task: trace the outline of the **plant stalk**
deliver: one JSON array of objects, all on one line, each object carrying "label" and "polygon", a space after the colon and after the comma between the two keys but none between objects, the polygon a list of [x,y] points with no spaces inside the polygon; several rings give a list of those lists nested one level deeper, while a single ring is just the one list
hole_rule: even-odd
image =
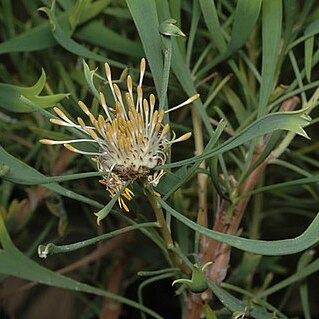
[{"label": "plant stalk", "polygon": [[155,195],[153,190],[146,186],[146,190],[147,197],[153,209],[162,237],[166,244],[166,246],[168,250],[168,254],[174,266],[179,268],[183,273],[189,274],[191,270],[189,268],[179,256],[173,251],[174,243],[169,229],[167,225],[163,210],[162,208],[156,199],[156,195]]}]

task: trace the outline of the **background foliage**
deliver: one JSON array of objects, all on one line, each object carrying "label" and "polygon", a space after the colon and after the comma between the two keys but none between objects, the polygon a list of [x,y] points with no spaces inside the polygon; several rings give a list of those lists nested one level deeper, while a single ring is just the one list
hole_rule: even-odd
[{"label": "background foliage", "polygon": [[[177,133],[194,132],[192,140],[173,146],[170,163],[162,167],[168,171],[156,190],[163,196],[157,201],[163,209],[175,244],[173,251],[192,271],[194,263],[214,262],[212,269],[224,270],[226,277],[207,274],[207,283],[214,295],[199,311],[208,318],[315,318],[318,314],[318,249],[318,146],[318,59],[319,7],[315,0],[198,1],[164,0],[103,0],[19,1],[1,0],[0,5],[0,142],[1,187],[0,198],[0,228],[1,318],[97,318],[197,318],[186,306],[192,304],[196,310],[199,294],[193,295],[186,285],[170,285],[175,279],[190,277],[175,265],[156,223],[153,210],[141,185],[136,184],[130,214],[125,214],[115,206],[99,183],[94,164],[89,158],[73,154],[59,146],[49,147],[37,143],[40,138],[64,139],[71,132],[50,125],[51,107],[58,105],[73,118],[81,114],[76,102],[83,99],[97,114],[99,106],[96,92],[107,89],[102,63],[109,62],[120,87],[125,88],[124,79],[129,72],[136,81],[140,59],[145,56],[148,63],[145,90],[158,96],[162,106],[174,106],[197,92],[202,96],[193,105],[174,112],[166,119]],[[187,38],[166,36],[160,33],[160,23],[172,17],[185,34]],[[204,242],[226,248],[227,254],[215,255],[205,248]],[[54,243],[39,251],[53,253],[46,259],[38,259],[38,245]],[[226,260],[229,252],[232,245],[230,264]],[[97,226],[95,212],[101,222]]]}]

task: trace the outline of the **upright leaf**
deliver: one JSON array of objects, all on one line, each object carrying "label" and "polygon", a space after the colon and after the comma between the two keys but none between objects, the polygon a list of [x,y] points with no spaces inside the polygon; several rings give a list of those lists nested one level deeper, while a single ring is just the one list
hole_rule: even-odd
[{"label": "upright leaf", "polygon": [[163,60],[161,52],[161,40],[159,30],[159,25],[155,1],[153,0],[144,1],[142,6],[140,0],[126,0],[126,1],[142,42],[146,57],[150,67],[153,77],[158,95],[160,95],[163,70]]},{"label": "upright leaf", "polygon": [[262,27],[262,73],[258,111],[258,118],[266,114],[268,101],[275,84],[275,76],[280,48],[282,20],[282,0],[268,0],[263,2]]}]

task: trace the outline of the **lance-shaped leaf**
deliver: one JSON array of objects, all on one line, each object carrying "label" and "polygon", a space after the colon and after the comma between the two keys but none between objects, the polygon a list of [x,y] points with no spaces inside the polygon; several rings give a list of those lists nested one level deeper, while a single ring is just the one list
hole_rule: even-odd
[{"label": "lance-shaped leaf", "polygon": [[319,225],[319,212],[312,222],[302,234],[294,238],[279,240],[254,240],[230,235],[209,229],[198,224],[181,214],[171,207],[164,201],[160,198],[156,199],[162,207],[178,220],[190,228],[205,236],[219,241],[241,250],[262,255],[275,256],[287,255],[297,253],[307,249],[319,241],[318,229]]},{"label": "lance-shaped leaf", "polygon": [[29,87],[23,87],[4,83],[0,83],[0,107],[1,107],[9,111],[18,113],[25,112],[32,112],[35,110],[24,103],[21,99],[22,96],[26,98],[31,101],[38,106],[43,108],[47,108],[53,106],[64,98],[69,95],[64,93],[44,96],[39,95],[43,89],[46,82],[46,75],[43,69],[41,75],[38,80],[33,86]]},{"label": "lance-shaped leaf", "polygon": [[306,108],[295,111],[287,112],[280,112],[274,113],[261,117],[239,133],[213,149],[205,151],[201,155],[192,157],[192,158],[172,163],[159,166],[158,169],[177,167],[214,157],[241,145],[253,139],[278,130],[285,130],[293,132],[307,138],[309,138],[303,127],[309,125],[311,119],[308,113],[311,108]]},{"label": "lance-shaped leaf", "polygon": [[[55,183],[63,180],[52,179],[45,176],[35,169],[6,152],[1,146],[0,148],[0,164],[5,166],[8,168],[5,168],[6,174],[1,177],[15,183],[27,185],[46,183],[48,182],[51,184],[45,184],[44,187],[52,191],[64,196],[78,200],[98,208],[104,207],[99,203],[95,201],[77,193],[71,191]],[[88,173],[92,176],[95,176],[99,173],[93,172],[95,173]]]}]

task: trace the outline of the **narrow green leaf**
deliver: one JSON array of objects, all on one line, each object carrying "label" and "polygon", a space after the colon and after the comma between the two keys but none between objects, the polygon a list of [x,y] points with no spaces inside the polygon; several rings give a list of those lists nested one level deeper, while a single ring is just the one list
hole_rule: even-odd
[{"label": "narrow green leaf", "polygon": [[261,8],[262,0],[256,0],[252,2],[251,0],[238,0],[237,3],[232,30],[231,38],[229,43],[226,49],[219,54],[214,60],[213,66],[226,59],[244,45],[247,41],[254,28],[260,13]]},{"label": "narrow green leaf", "polygon": [[256,162],[241,176],[239,184],[241,184],[241,181],[244,181],[259,165],[263,163],[263,162],[270,154],[272,152],[282,136],[282,132],[281,131],[277,131],[273,133],[272,134],[265,148],[258,158]]},{"label": "narrow green leaf", "polygon": [[192,157],[192,158],[160,166],[157,169],[177,167],[195,162],[204,160],[223,153],[243,144],[252,139],[272,132],[278,130],[288,130],[307,138],[308,137],[303,127],[310,123],[310,117],[306,113],[308,109],[301,109],[301,110],[289,112],[280,112],[267,115],[259,119],[254,122],[241,132],[229,139],[219,146],[212,150],[205,152],[201,155]]},{"label": "narrow green leaf", "polygon": [[317,19],[316,19],[309,25],[305,31],[304,35],[300,37],[296,40],[294,42],[290,43],[286,50],[286,52],[287,52],[299,44],[303,42],[307,39],[319,33],[319,20]]},{"label": "narrow green leaf", "polygon": [[13,177],[13,173],[8,175],[8,180],[19,184],[30,185],[41,185],[46,184],[57,183],[74,180],[86,178],[95,177],[101,176],[105,174],[105,172],[85,172],[87,173],[82,173],[66,175],[62,175],[49,177],[42,175],[41,177],[39,176],[36,177],[34,176],[27,178],[29,179],[21,178],[18,176]]},{"label": "narrow green leaf", "polygon": [[262,74],[258,111],[258,117],[264,116],[267,112],[267,106],[270,95],[275,85],[275,75],[280,48],[282,20],[282,0],[269,0],[267,1],[263,1],[262,30]]},{"label": "narrow green leaf", "polygon": [[93,214],[97,216],[97,224],[100,225],[100,222],[108,216],[116,203],[121,194],[121,192],[119,192],[108,202],[109,203],[105,206],[99,211]]},{"label": "narrow green leaf", "polygon": [[280,290],[290,286],[296,282],[301,280],[309,276],[314,273],[317,273],[319,270],[319,258],[317,258],[317,259],[299,271],[298,271],[289,277],[272,286],[260,293],[258,295],[259,298],[263,298],[268,296]]},{"label": "narrow green leaf", "polygon": [[15,112],[32,112],[29,107],[25,105],[20,101],[20,97],[21,95],[16,86],[2,83],[0,83],[0,107],[8,111]]},{"label": "narrow green leaf", "polygon": [[[44,22],[39,25],[0,44],[0,54],[3,54],[11,52],[29,52],[41,50],[49,48],[57,45],[57,42],[53,36],[51,31],[50,22]],[[102,11],[110,2],[110,0],[100,0],[96,1],[90,5],[89,9],[83,12],[80,18],[80,22],[81,24],[91,19]],[[71,11],[71,9],[61,14],[58,18],[59,24],[64,26],[67,24],[69,15]]]},{"label": "narrow green leaf", "polygon": [[[45,96],[28,96],[24,95],[20,96],[20,99],[21,101],[23,97],[28,99],[29,100],[33,103],[37,105],[38,107],[45,108],[51,107],[55,105],[63,99],[69,96],[69,94],[61,93],[62,94],[57,94]],[[26,104],[25,107],[27,107]]]},{"label": "narrow green leaf", "polygon": [[232,89],[227,86],[224,86],[223,89],[222,89],[229,104],[233,110],[239,124],[243,123],[247,117],[247,111],[244,106],[241,100],[238,96]]},{"label": "narrow green leaf", "polygon": [[3,54],[11,52],[29,52],[41,50],[49,48],[55,46],[57,43],[54,38],[51,32],[50,27],[48,22],[44,23],[32,29],[14,37],[0,44],[0,54]]},{"label": "narrow green leaf", "polygon": [[[190,72],[186,65],[186,62],[177,44],[176,39],[172,39],[173,48],[172,51],[172,67],[175,74],[186,93],[191,96],[197,93],[196,89],[192,80],[192,77]],[[196,108],[200,115],[205,127],[209,134],[213,134],[213,129],[209,121],[209,118],[203,105],[200,99],[198,99],[193,102]]]},{"label": "narrow green leaf", "polygon": [[311,37],[305,40],[304,46],[305,54],[305,65],[306,77],[309,83],[310,82],[311,82],[312,63],[313,59],[314,41],[314,40],[314,36]]},{"label": "narrow green leaf", "polygon": [[226,50],[226,44],[225,40],[223,36],[223,31],[218,18],[217,12],[214,1],[212,0],[200,0],[200,3],[205,22],[210,33],[210,35],[215,45],[221,53],[222,52]]},{"label": "narrow green leaf", "polygon": [[49,8],[44,8],[41,10],[47,14],[49,18],[51,23],[52,31],[53,36],[58,43],[65,49],[70,52],[76,55],[86,58],[95,60],[101,62],[107,62],[113,66],[122,68],[126,66],[123,64],[110,59],[108,59],[98,54],[91,52],[90,50],[79,44],[68,36],[62,28],[59,22],[56,18],[54,14],[54,8],[48,9]]},{"label": "narrow green leaf", "polygon": [[306,36],[311,37],[319,33],[319,20],[317,19],[316,19],[311,23],[308,25],[304,33],[305,35]]},{"label": "narrow green leaf", "polygon": [[181,0],[177,0],[175,1],[171,1],[168,3],[170,7],[170,11],[172,15],[172,16],[176,21],[178,27],[180,28],[181,26],[181,15],[182,7]]},{"label": "narrow green leaf", "polygon": [[[189,97],[197,93],[197,91],[193,82],[192,76],[185,60],[185,58],[179,45],[176,38],[171,38],[172,48],[172,60],[171,62],[173,70],[181,85]],[[194,105],[199,113],[206,128],[210,135],[213,133],[213,129],[209,121],[209,118],[206,112],[200,99],[194,100]],[[170,18],[169,6],[167,1],[157,1],[159,15],[162,19],[166,19]]]},{"label": "narrow green leaf", "polygon": [[136,57],[141,58],[144,54],[141,44],[139,42],[135,42],[127,38],[123,34],[119,34],[108,28],[100,21],[93,20],[93,21],[85,25],[77,30],[74,36],[77,39],[93,44],[111,51],[128,55]]},{"label": "narrow green leaf", "polygon": [[[164,201],[168,198],[184,184],[193,176],[200,165],[200,161],[199,161],[195,163],[194,163],[192,167],[187,170],[185,166],[181,168],[182,174],[180,175],[178,179],[174,174],[175,179],[171,184],[168,192],[165,192]],[[226,122],[222,121],[220,121],[217,127],[210,140],[207,144],[203,152],[207,152],[211,150],[218,141],[220,136],[222,133],[227,124]],[[167,174],[173,174],[169,172],[168,172]],[[164,181],[165,185],[166,185],[165,179]],[[160,183],[159,187],[162,184]]]},{"label": "narrow green leaf", "polygon": [[[303,280],[300,285],[299,290],[300,295],[304,314],[305,319],[311,319],[310,301],[309,298],[308,289],[308,285],[306,280]],[[303,253],[298,262],[297,272],[298,271],[302,271],[305,267],[309,265],[309,264],[313,259],[313,257],[315,252],[314,250],[310,250]]]},{"label": "narrow green leaf", "polygon": [[191,60],[194,43],[196,36],[198,26],[201,13],[199,5],[200,4],[196,1],[193,2],[192,15],[192,20],[190,30],[189,32],[187,44],[186,61],[187,66],[189,67],[191,63]]},{"label": "narrow green leaf", "polygon": [[262,0],[253,0],[255,1],[247,0],[238,0],[237,3],[232,30],[231,39],[225,54],[223,55],[228,56],[232,54],[232,53],[236,51],[245,44],[248,38],[252,32],[254,28],[260,13],[261,8]]},{"label": "narrow green leaf", "polygon": [[265,308],[260,305],[256,303],[251,302],[247,304],[240,300],[230,294],[225,290],[212,281],[208,279],[208,284],[210,288],[217,297],[223,304],[226,308],[234,312],[233,317],[234,319],[234,313],[238,314],[238,318],[243,318],[247,315],[256,319],[274,319],[273,314],[268,312]]},{"label": "narrow green leaf", "polygon": [[290,51],[289,51],[288,55],[293,69],[295,77],[299,87],[302,89],[301,96],[302,105],[307,105],[307,100],[305,90],[304,91],[303,77],[301,74],[296,58],[292,50]]},{"label": "narrow green leaf", "polygon": [[274,191],[280,189],[292,187],[300,185],[304,185],[308,184],[319,183],[319,176],[310,176],[312,177],[308,177],[294,180],[287,182],[280,183],[266,186],[258,188],[251,192],[244,195],[243,197],[244,197],[248,196],[267,191]]},{"label": "narrow green leaf", "polygon": [[[128,6],[133,17],[142,41],[146,56],[149,62],[152,73],[158,94],[160,94],[161,90],[163,71],[163,61],[161,53],[161,41],[159,31],[159,27],[155,1],[151,0],[148,1],[143,4],[143,10],[140,9],[140,0],[127,0]],[[172,50],[172,67],[177,77],[186,93],[191,96],[197,93],[189,70],[187,69],[185,59],[182,54],[175,38],[171,40],[173,45]],[[213,130],[209,121],[209,119],[201,101],[198,98],[194,103],[198,110],[209,133],[213,133]],[[166,1],[160,1],[158,4],[161,11],[161,16],[166,18],[170,17],[169,8]]]},{"label": "narrow green leaf", "polygon": [[[5,165],[9,167],[9,173],[1,178],[15,183],[22,184],[27,184],[28,186],[29,181],[43,180],[47,178],[42,174],[33,168],[24,163],[8,153],[0,146],[0,163]],[[43,185],[44,187],[61,195],[64,196],[75,199],[93,206],[99,208],[103,207],[100,203],[76,193],[69,190],[55,183],[52,183],[47,185]]]},{"label": "narrow green leaf", "polygon": [[142,42],[148,63],[149,63],[158,95],[159,97],[161,90],[162,83],[161,85],[163,70],[163,60],[161,52],[161,40],[159,30],[159,25],[155,1],[153,0],[144,1],[142,7],[140,0],[126,0],[126,2],[130,11]]},{"label": "narrow green leaf", "polygon": [[98,14],[103,13],[104,9],[106,9],[106,7],[108,7],[111,2],[111,0],[97,0],[95,1],[90,3],[89,8],[88,6],[87,10],[82,11],[80,16],[79,19],[80,24],[84,24],[83,23],[88,21],[97,16]]},{"label": "narrow green leaf", "polygon": [[46,81],[46,76],[44,70],[42,70],[42,74],[36,84],[30,87],[23,87],[4,83],[0,83],[0,107],[1,107],[9,111],[18,113],[23,112],[33,112],[34,110],[24,103],[21,98],[24,96],[41,108],[47,108],[52,106],[69,95],[64,93],[60,94],[41,96],[37,95],[42,91]]},{"label": "narrow green leaf", "polygon": [[80,22],[80,18],[82,14],[90,9],[88,6],[90,1],[88,0],[78,0],[75,4],[70,13],[68,17],[68,19],[71,29],[74,30],[79,23]]},{"label": "narrow green leaf", "polygon": [[13,36],[14,36],[15,32],[15,25],[14,21],[13,8],[12,10],[13,3],[9,0],[3,0],[1,4],[2,14],[2,23],[4,31],[5,37],[6,38]]},{"label": "narrow green leaf", "polygon": [[299,6],[298,1],[299,0],[284,0],[284,12],[285,26],[283,35],[284,45],[287,45],[291,39],[292,34],[294,30],[294,24],[296,23],[296,19],[298,15]]},{"label": "narrow green leaf", "polygon": [[296,253],[307,249],[319,241],[319,235],[318,231],[319,223],[319,212],[310,225],[300,236],[290,239],[269,241],[248,239],[229,235],[208,229],[197,224],[176,211],[160,198],[157,199],[161,206],[177,219],[192,229],[206,236],[227,244],[241,250],[258,254],[263,255],[275,256],[278,255],[287,255]]},{"label": "narrow green leaf", "polygon": [[45,69],[42,69],[40,78],[38,80],[33,86],[29,87],[17,87],[17,89],[21,94],[26,96],[39,95],[43,89],[46,82],[46,74],[44,70]]}]

